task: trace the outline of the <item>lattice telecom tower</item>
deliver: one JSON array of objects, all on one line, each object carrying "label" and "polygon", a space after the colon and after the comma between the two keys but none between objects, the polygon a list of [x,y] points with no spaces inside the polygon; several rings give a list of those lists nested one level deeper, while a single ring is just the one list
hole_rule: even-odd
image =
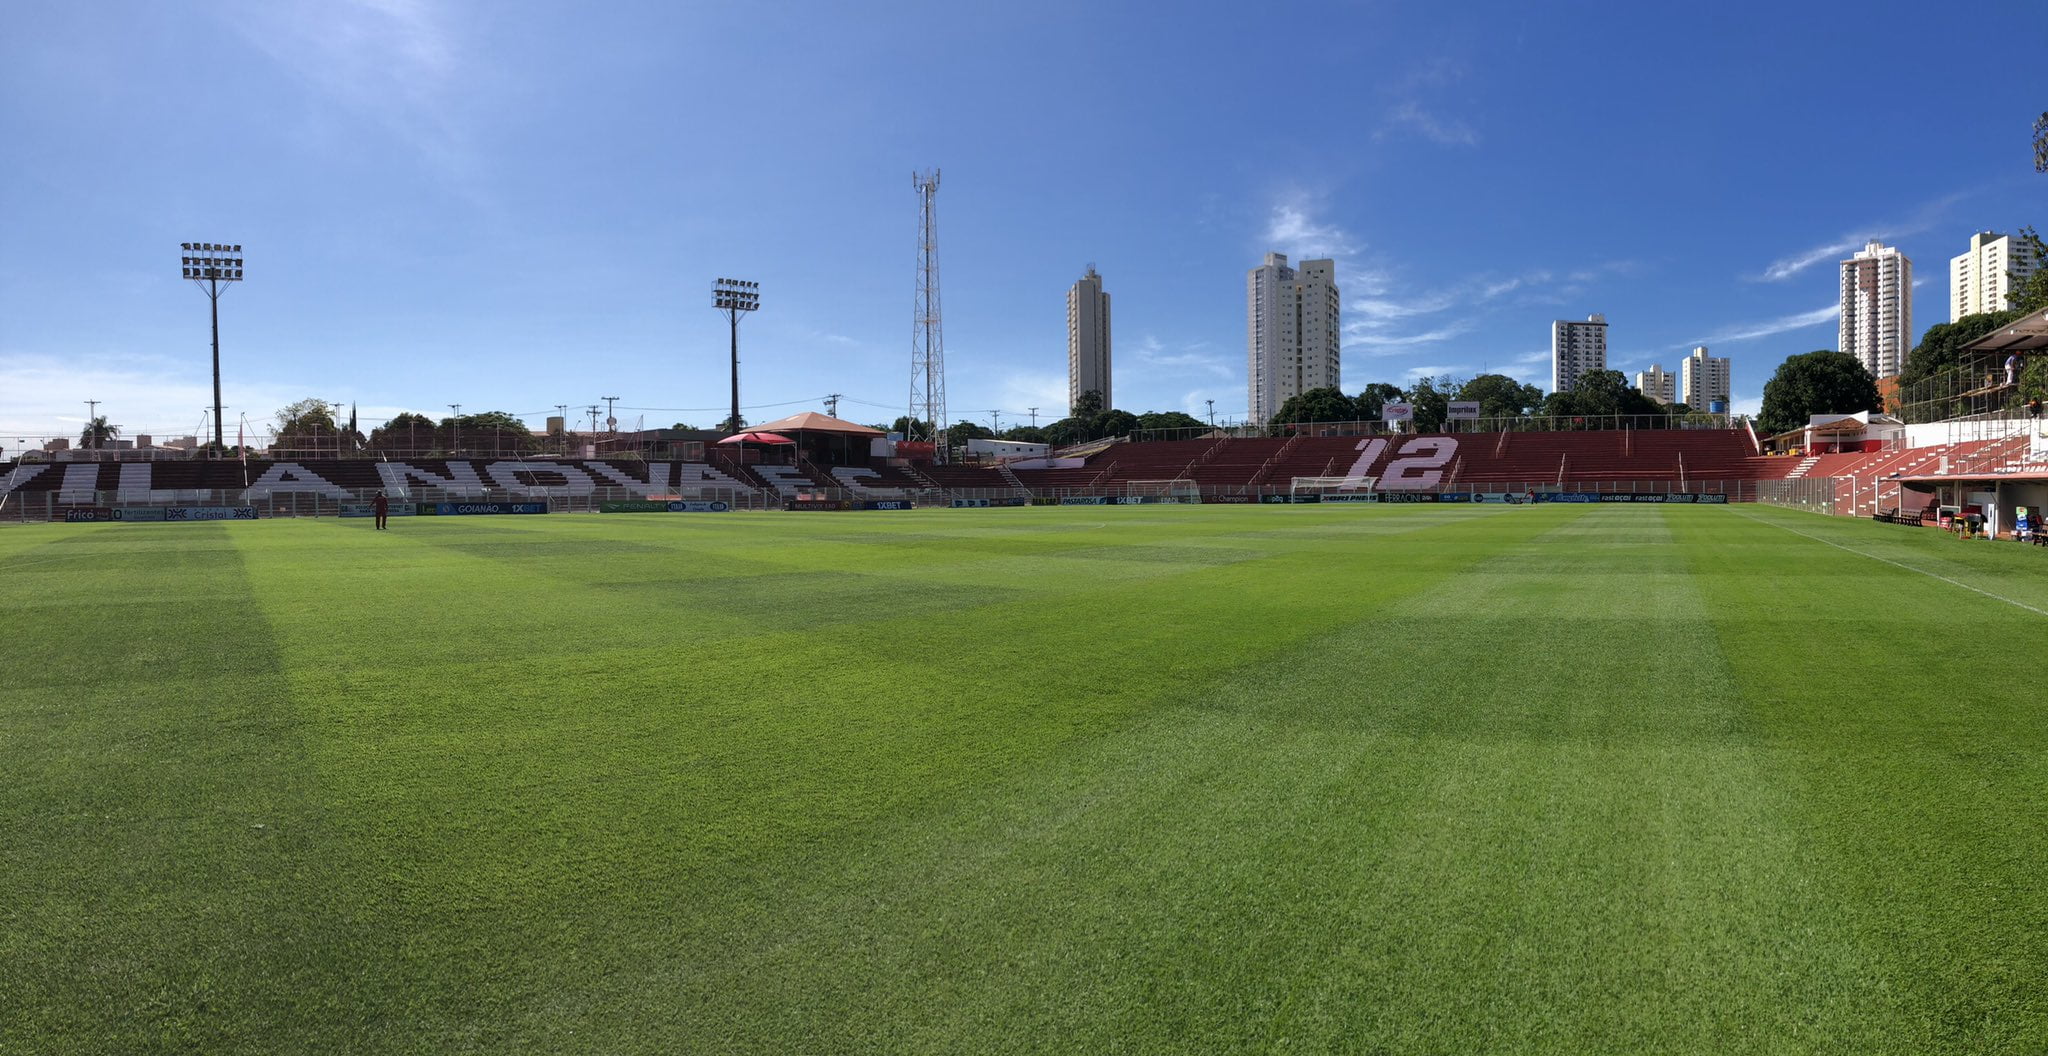
[{"label": "lattice telecom tower", "polygon": [[944,433],[947,425],[943,341],[937,248],[935,197],[941,176],[938,169],[912,175],[921,206],[917,288],[912,351],[912,372],[907,440],[932,442],[934,446],[934,462],[944,464],[948,461]]}]

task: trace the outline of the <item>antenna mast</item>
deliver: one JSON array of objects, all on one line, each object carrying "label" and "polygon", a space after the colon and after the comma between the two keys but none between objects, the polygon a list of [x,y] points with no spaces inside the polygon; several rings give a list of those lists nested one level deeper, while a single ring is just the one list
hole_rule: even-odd
[{"label": "antenna mast", "polygon": [[948,457],[944,436],[947,427],[943,343],[937,247],[935,197],[941,174],[936,168],[927,173],[912,174],[921,205],[917,287],[913,339],[908,439],[933,442],[935,464],[946,464]]}]

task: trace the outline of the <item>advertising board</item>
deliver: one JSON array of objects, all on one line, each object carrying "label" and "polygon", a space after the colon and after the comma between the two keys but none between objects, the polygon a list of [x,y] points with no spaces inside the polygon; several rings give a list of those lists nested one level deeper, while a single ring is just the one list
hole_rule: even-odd
[{"label": "advertising board", "polygon": [[603,513],[670,513],[693,512],[729,512],[731,508],[727,502],[714,500],[685,500],[671,501],[649,500],[619,500],[600,503],[599,510]]},{"label": "advertising board", "polygon": [[543,514],[548,513],[548,505],[544,502],[519,503],[503,502],[442,502],[442,503],[419,503],[419,512],[423,514],[446,516],[473,515],[520,515]]},{"label": "advertising board", "polygon": [[255,506],[220,507],[212,506],[174,506],[164,508],[164,520],[172,522],[187,522],[221,520],[254,520],[259,517]]}]

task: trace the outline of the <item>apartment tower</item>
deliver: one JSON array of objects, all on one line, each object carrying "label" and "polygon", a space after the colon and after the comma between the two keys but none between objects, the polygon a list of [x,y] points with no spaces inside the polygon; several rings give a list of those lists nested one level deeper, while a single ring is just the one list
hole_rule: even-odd
[{"label": "apartment tower", "polygon": [[1558,320],[1553,322],[1552,347],[1552,392],[1567,392],[1575,388],[1578,379],[1588,372],[1607,369],[1607,322],[1603,314],[1592,314],[1585,322]]},{"label": "apartment tower", "polygon": [[1289,266],[1285,254],[1267,253],[1263,264],[1247,273],[1249,421],[1268,423],[1287,399],[1307,390],[1325,387],[1341,388],[1341,312],[1339,292],[1335,284],[1333,259],[1304,260],[1298,270]]},{"label": "apartment tower", "polygon": [[1731,360],[1726,357],[1711,357],[1706,346],[1698,346],[1681,365],[1682,389],[1683,402],[1692,410],[1726,412],[1731,399]]},{"label": "apartment tower", "polygon": [[1911,262],[1897,249],[1873,240],[1861,251],[1841,263],[1839,349],[1857,358],[1875,378],[1899,375],[1912,342],[1911,294]]},{"label": "apartment tower", "polygon": [[1103,291],[1101,279],[1091,263],[1085,275],[1070,288],[1067,295],[1068,364],[1069,370],[1069,408],[1077,406],[1083,394],[1090,391],[1099,392],[1104,410],[1113,407],[1111,346],[1110,295]]},{"label": "apartment tower", "polygon": [[2042,264],[2031,252],[2031,246],[2012,237],[1991,232],[1972,235],[1968,252],[1950,259],[1952,323],[1968,315],[2003,311],[2010,307],[2008,296],[2015,279],[2023,280]]},{"label": "apartment tower", "polygon": [[1646,396],[1667,405],[1677,402],[1678,376],[1666,371],[1659,365],[1652,365],[1647,371],[1637,372],[1634,376],[1634,386]]}]

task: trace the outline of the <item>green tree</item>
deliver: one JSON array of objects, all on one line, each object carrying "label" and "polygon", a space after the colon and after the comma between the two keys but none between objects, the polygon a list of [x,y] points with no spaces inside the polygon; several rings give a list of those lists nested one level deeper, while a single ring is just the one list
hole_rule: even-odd
[{"label": "green tree", "polygon": [[1136,416],[1138,428],[1148,430],[1182,430],[1207,428],[1206,423],[1186,413],[1177,411],[1149,412]]},{"label": "green tree", "polygon": [[1088,423],[1080,419],[1069,417],[1048,424],[1043,430],[1046,443],[1056,447],[1067,446],[1084,442],[1090,439],[1088,427]]},{"label": "green tree", "polygon": [[426,415],[403,411],[371,432],[367,443],[372,450],[385,453],[404,453],[423,452],[438,447],[437,424]]},{"label": "green tree", "polygon": [[462,416],[459,421],[444,420],[444,424],[451,424],[459,431],[450,437],[449,450],[457,449],[480,454],[500,455],[529,453],[540,448],[539,442],[521,420],[506,412],[487,411],[476,414]]},{"label": "green tree", "polygon": [[1962,346],[2002,327],[2024,314],[2016,311],[1971,314],[1953,322],[1934,324],[1924,332],[1919,343],[1910,351],[1900,378],[1901,387],[1919,383],[1939,373],[1956,368],[1959,364],[1958,351]]},{"label": "green tree", "polygon": [[989,428],[967,420],[960,420],[946,430],[947,444],[954,447],[963,446],[968,440],[992,438],[994,434]]},{"label": "green tree", "polygon": [[899,434],[908,440],[928,440],[932,433],[930,422],[923,420],[915,420],[907,416],[899,416],[885,431]]},{"label": "green tree", "polygon": [[1097,414],[1088,424],[1089,439],[1100,439],[1108,437],[1128,435],[1138,427],[1138,417],[1124,410],[1110,409]]},{"label": "green tree", "polygon": [[1275,414],[1272,424],[1282,426],[1302,423],[1325,422],[1347,422],[1356,420],[1358,409],[1356,402],[1334,387],[1322,387],[1304,391],[1285,400]]},{"label": "green tree", "polygon": [[1459,387],[1455,398],[1460,401],[1475,401],[1481,403],[1480,414],[1482,418],[1517,418],[1543,403],[1543,394],[1537,386],[1520,383],[1505,375],[1488,373],[1476,376]]},{"label": "green tree", "polygon": [[274,455],[293,457],[336,456],[341,448],[335,406],[317,398],[306,398],[281,408],[275,413],[276,430],[270,446]]},{"label": "green tree", "polygon": [[[1589,371],[1580,376],[1571,390],[1552,393],[1543,401],[1543,414],[1563,418],[1625,416],[1668,416],[1668,409],[1629,384],[1622,372],[1611,370]],[[1597,426],[1604,424],[1595,422],[1586,425]]]},{"label": "green tree", "polygon": [[1356,421],[1377,421],[1381,420],[1385,404],[1389,402],[1402,402],[1403,392],[1399,386],[1387,383],[1369,383],[1354,402]]},{"label": "green tree", "polygon": [[1803,425],[1815,414],[1846,414],[1877,410],[1880,403],[1875,381],[1854,356],[1831,350],[1819,350],[1787,357],[1764,387],[1759,426],[1767,432],[1778,433]]},{"label": "green tree", "polygon": [[1418,433],[1432,433],[1440,431],[1448,415],[1448,405],[1452,392],[1461,386],[1448,374],[1434,379],[1426,378],[1418,380],[1407,393],[1407,399],[1414,407],[1413,430]]},{"label": "green tree", "polygon": [[117,439],[120,433],[120,426],[109,424],[105,416],[98,416],[89,420],[82,430],[79,442],[80,448],[95,449],[104,447],[111,441]]},{"label": "green tree", "polygon": [[1082,394],[1069,410],[1069,417],[1085,420],[1091,419],[1105,410],[1103,394],[1095,390],[1088,390]]},{"label": "green tree", "polygon": [[1045,429],[1027,425],[1013,427],[1004,431],[1001,435],[1002,439],[1011,441],[1042,444],[1047,442]]}]

